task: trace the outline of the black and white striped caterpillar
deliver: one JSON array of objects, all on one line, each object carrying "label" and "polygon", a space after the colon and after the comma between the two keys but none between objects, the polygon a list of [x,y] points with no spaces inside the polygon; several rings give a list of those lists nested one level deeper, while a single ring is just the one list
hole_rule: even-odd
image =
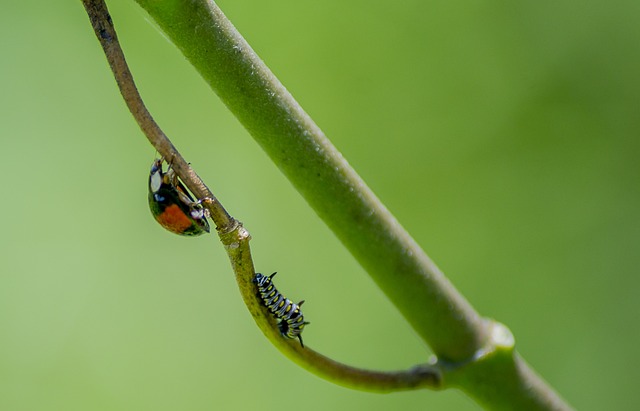
[{"label": "black and white striped caterpillar", "polygon": [[276,273],[266,276],[260,273],[256,273],[253,281],[257,286],[260,297],[265,305],[278,321],[279,330],[284,337],[292,339],[298,338],[303,348],[304,346],[301,335],[302,329],[310,322],[305,322],[303,315],[300,310],[300,306],[304,303],[304,300],[296,304],[282,295],[275,287],[272,280]]}]

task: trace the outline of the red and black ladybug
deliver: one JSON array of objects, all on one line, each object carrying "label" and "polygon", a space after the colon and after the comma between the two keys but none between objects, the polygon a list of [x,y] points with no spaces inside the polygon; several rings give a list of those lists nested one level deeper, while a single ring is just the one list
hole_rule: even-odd
[{"label": "red and black ladybug", "polygon": [[211,231],[206,218],[208,214],[198,201],[194,201],[173,170],[169,167],[166,173],[162,170],[163,159],[156,159],[152,165],[149,177],[149,190],[148,199],[151,212],[157,222],[170,232],[186,236],[197,236]]}]

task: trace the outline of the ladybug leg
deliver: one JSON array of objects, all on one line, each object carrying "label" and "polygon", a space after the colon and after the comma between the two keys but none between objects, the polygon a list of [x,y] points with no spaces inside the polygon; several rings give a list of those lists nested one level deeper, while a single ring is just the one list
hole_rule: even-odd
[{"label": "ladybug leg", "polygon": [[[205,197],[205,198],[192,202],[191,206],[193,210],[198,210],[203,215],[199,218],[208,217],[210,217],[210,213],[208,209],[204,208],[201,203],[210,203],[213,201],[211,198]],[[193,211],[192,214],[193,216]]]},{"label": "ladybug leg", "polygon": [[180,189],[176,190],[179,198],[182,203],[189,205],[191,217],[195,219],[200,219],[211,216],[208,210],[202,206],[203,201],[211,200],[207,198],[200,200],[194,201],[193,199]]},{"label": "ladybug leg", "polygon": [[182,185],[178,186],[174,185],[174,187],[177,187],[177,192],[180,200],[185,204],[192,206],[196,203],[191,197],[182,190]]},{"label": "ladybug leg", "polygon": [[167,171],[164,175],[165,183],[169,184],[175,188],[179,198],[179,200],[190,208],[190,214],[193,219],[200,220],[210,216],[209,210],[206,209],[200,204],[204,201],[212,201],[211,199],[207,198],[195,201],[193,199],[187,192],[186,189],[180,181],[177,175],[172,168],[169,162]]},{"label": "ladybug leg", "polygon": [[190,202],[188,203],[191,211],[190,212],[192,218],[197,219],[203,219],[206,217],[210,217],[210,215],[209,210],[205,208],[201,205],[202,201],[203,200],[193,201],[189,200]]},{"label": "ladybug leg", "polygon": [[179,187],[179,183],[177,174],[174,171],[171,166],[171,164],[169,164],[166,173],[164,174],[165,178],[165,183],[171,185],[175,187]]}]

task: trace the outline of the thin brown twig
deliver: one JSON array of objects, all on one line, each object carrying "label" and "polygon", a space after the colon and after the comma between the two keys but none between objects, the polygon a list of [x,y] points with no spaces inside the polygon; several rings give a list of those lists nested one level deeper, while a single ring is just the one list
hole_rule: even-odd
[{"label": "thin brown twig", "polygon": [[217,200],[211,191],[182,156],[156,122],[146,107],[138,91],[119,43],[115,29],[106,5],[103,1],[83,1],[86,10],[97,37],[102,47],[122,95],[126,104],[148,140],[171,166],[190,191],[199,199],[208,199],[202,202],[210,213],[211,217],[219,231],[227,231],[232,229],[238,224]]}]

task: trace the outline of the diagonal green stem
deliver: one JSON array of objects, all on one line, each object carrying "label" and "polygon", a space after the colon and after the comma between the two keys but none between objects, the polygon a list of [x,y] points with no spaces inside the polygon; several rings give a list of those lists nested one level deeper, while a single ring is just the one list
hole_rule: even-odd
[{"label": "diagonal green stem", "polygon": [[[494,322],[482,319],[453,287],[420,248],[379,201],[257,56],[212,1],[200,0],[136,0],[159,24],[310,204],[363,266],[422,338],[431,346],[440,359],[440,368],[445,370],[444,385],[460,387],[490,409],[549,410],[566,410],[570,409],[518,356],[513,349],[513,340],[506,328]],[[249,294],[239,280],[244,298]]]},{"label": "diagonal green stem", "polygon": [[490,409],[549,410],[570,410],[569,406],[522,362],[513,349],[513,339],[496,337],[503,334],[493,332],[503,326],[483,320],[454,288],[421,249],[379,201],[320,130],[258,57],[212,0],[136,0],[156,21],[318,214],[356,258],[421,337],[430,345],[442,362],[452,364],[442,383],[449,386],[458,386]]}]

